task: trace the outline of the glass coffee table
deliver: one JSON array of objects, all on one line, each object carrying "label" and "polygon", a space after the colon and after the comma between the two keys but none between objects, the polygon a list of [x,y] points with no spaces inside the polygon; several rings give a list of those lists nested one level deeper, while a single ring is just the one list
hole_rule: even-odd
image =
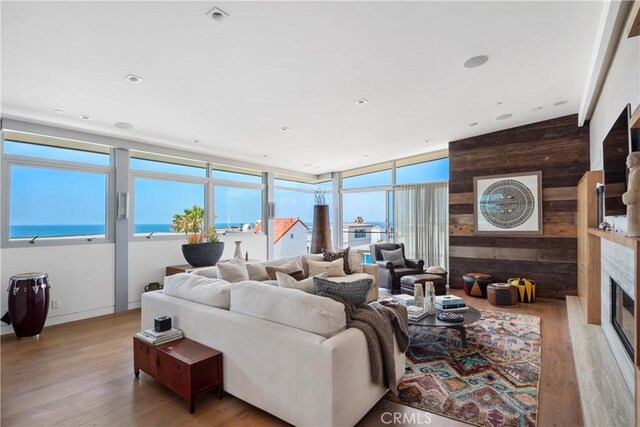
[{"label": "glass coffee table", "polygon": [[425,327],[447,327],[459,331],[462,343],[465,348],[467,344],[466,333],[466,325],[476,322],[481,318],[481,313],[473,307],[469,307],[467,311],[457,313],[463,315],[463,320],[458,322],[445,322],[437,319],[436,315],[429,315],[419,320],[408,320],[409,325]]}]

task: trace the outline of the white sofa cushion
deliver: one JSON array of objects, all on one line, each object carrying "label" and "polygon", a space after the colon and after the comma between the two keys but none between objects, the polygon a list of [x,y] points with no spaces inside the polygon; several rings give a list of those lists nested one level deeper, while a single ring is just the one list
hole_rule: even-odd
[{"label": "white sofa cushion", "polygon": [[229,282],[219,279],[214,279],[188,273],[180,273],[163,278],[164,282],[163,293],[167,295],[228,310],[230,306],[230,297],[231,285]]},{"label": "white sofa cushion", "polygon": [[346,319],[343,305],[331,299],[309,294],[298,290],[269,286],[253,281],[247,281],[232,285],[231,293],[230,311],[255,317],[295,328],[326,337],[330,337],[338,333],[346,328]]},{"label": "white sofa cushion", "polygon": [[295,289],[303,291],[307,293],[314,294],[316,293],[315,287],[313,279],[315,277],[326,279],[327,277],[327,273],[322,273],[316,276],[314,276],[301,280],[297,280],[293,277],[287,274],[280,272],[276,272],[277,279],[277,283],[279,287],[286,288]]},{"label": "white sofa cushion", "polygon": [[200,276],[212,278],[218,278],[218,271],[217,267],[205,267],[207,268],[203,268],[192,271],[192,273]]},{"label": "white sofa cushion", "polygon": [[227,281],[233,283],[249,280],[249,274],[244,260],[238,258],[234,258],[228,261],[217,264],[219,278]]}]

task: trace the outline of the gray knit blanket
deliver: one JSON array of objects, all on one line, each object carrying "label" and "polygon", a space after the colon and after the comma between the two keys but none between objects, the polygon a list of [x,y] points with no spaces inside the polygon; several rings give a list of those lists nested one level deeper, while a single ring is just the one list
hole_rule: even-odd
[{"label": "gray knit blanket", "polygon": [[347,328],[357,328],[363,332],[366,339],[369,355],[372,381],[376,384],[389,388],[393,393],[397,395],[397,381],[395,371],[394,342],[394,335],[400,351],[405,352],[409,344],[407,309],[404,305],[388,300],[356,305],[338,296],[320,292],[319,295],[333,299],[343,304],[345,308]]}]

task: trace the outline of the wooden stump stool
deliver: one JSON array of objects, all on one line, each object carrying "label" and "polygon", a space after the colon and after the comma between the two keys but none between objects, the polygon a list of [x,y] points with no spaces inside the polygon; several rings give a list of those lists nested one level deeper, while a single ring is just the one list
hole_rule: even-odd
[{"label": "wooden stump stool", "polygon": [[504,283],[495,283],[487,285],[487,299],[490,304],[496,306],[518,306],[518,291],[517,287]]}]

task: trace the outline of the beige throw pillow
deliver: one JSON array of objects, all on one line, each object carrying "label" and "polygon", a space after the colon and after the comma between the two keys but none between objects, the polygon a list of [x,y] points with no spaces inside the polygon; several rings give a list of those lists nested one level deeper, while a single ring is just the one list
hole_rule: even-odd
[{"label": "beige throw pillow", "polygon": [[308,266],[308,276],[316,276],[326,271],[328,277],[342,277],[346,276],[344,269],[344,262],[342,258],[341,258],[331,262],[320,262],[308,260],[307,262]]},{"label": "beige throw pillow", "polygon": [[349,254],[349,264],[352,275],[353,274],[363,273],[364,272],[364,268],[362,262],[362,254],[359,253],[354,251],[350,251]]},{"label": "beige throw pillow", "polygon": [[[312,294],[316,293],[313,277],[301,280],[297,280],[291,276],[287,274],[280,272],[276,272],[277,279],[279,287],[286,288],[295,289],[303,291]],[[327,273],[322,273],[315,277],[326,279],[327,277]]]},{"label": "beige throw pillow", "polygon": [[249,280],[249,275],[244,260],[236,258],[229,260],[229,261],[217,264],[218,270],[218,275],[220,279],[233,283]]},{"label": "beige throw pillow", "polygon": [[280,272],[288,274],[294,276],[298,281],[304,278],[303,268],[298,261],[294,259],[287,263],[280,266],[266,266],[265,269],[267,273],[269,280],[277,280],[276,276],[276,272]]}]

